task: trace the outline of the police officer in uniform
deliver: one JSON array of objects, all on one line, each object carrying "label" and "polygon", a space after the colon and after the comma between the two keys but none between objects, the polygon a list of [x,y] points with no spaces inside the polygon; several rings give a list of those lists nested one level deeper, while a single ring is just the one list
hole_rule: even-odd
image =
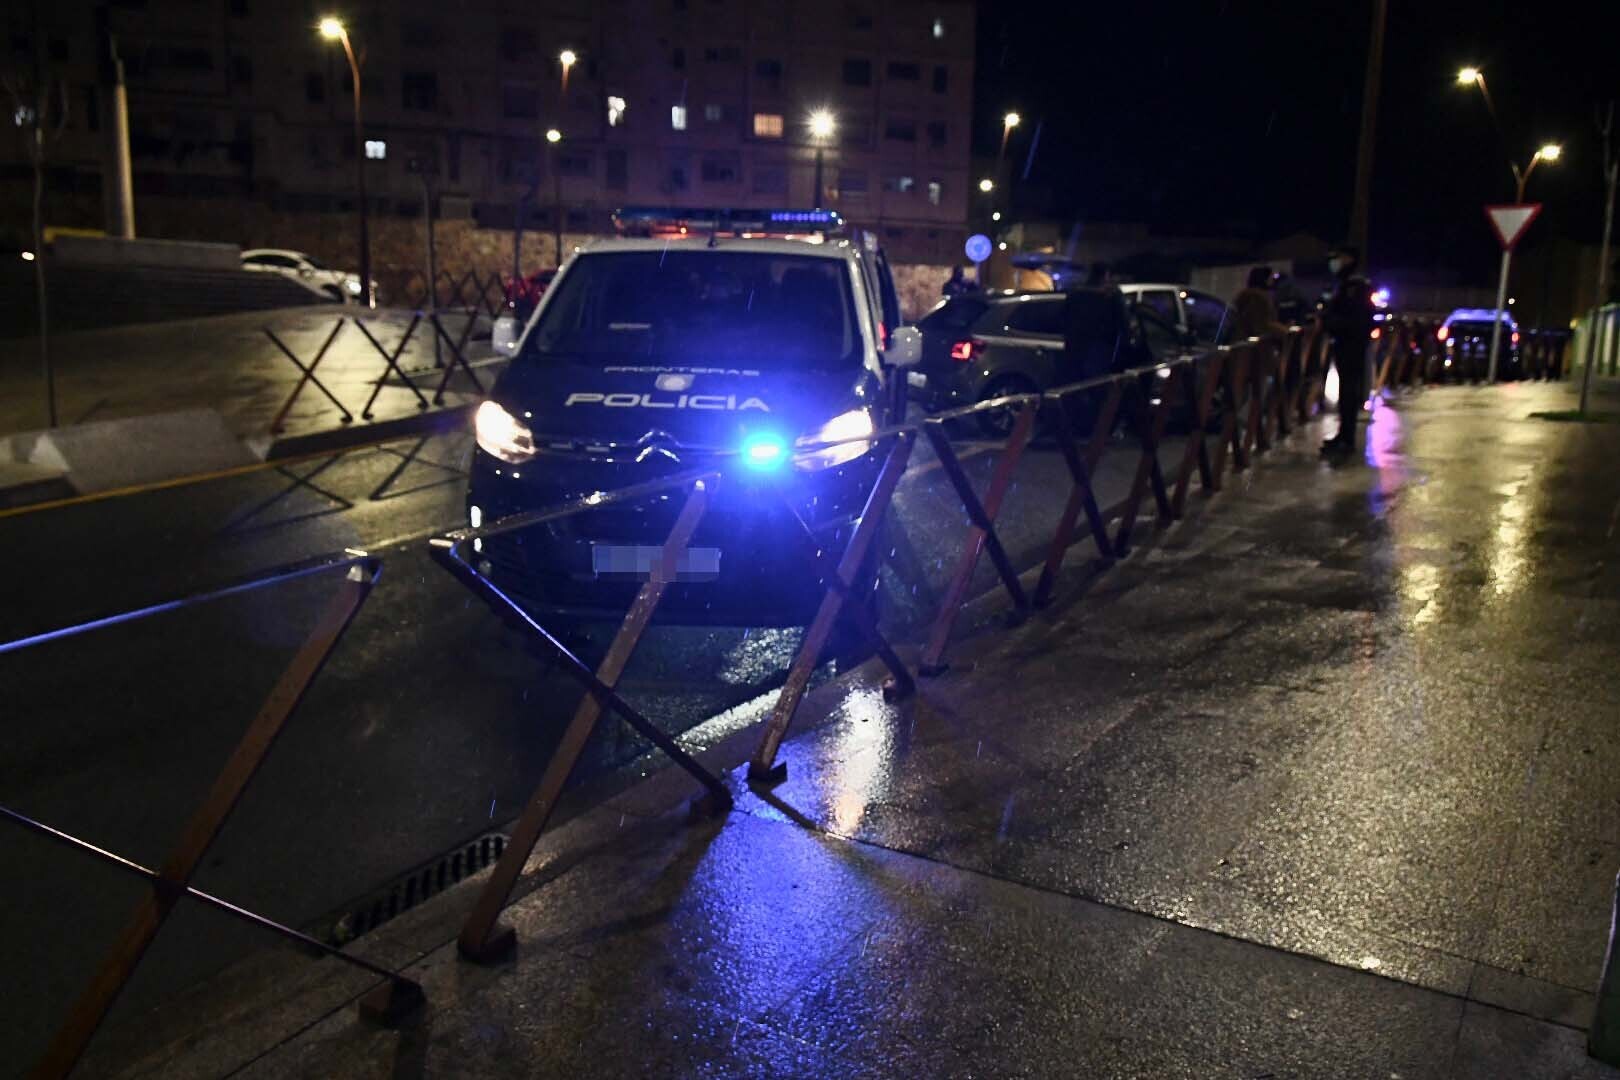
[{"label": "police officer in uniform", "polygon": [[1360,251],[1352,245],[1341,245],[1330,252],[1328,264],[1336,283],[1321,312],[1323,326],[1331,341],[1333,360],[1339,376],[1339,430],[1336,436],[1322,444],[1322,454],[1334,458],[1347,458],[1355,452],[1357,445],[1357,426],[1367,394],[1367,351],[1374,319],[1371,283],[1359,273]]}]

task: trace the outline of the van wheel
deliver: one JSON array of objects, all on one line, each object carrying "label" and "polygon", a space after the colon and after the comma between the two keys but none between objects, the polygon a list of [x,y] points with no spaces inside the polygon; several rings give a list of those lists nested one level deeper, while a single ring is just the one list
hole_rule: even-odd
[{"label": "van wheel", "polygon": [[[1001,397],[1038,392],[1038,387],[1027,377],[1013,375],[999,377],[993,380],[980,395],[980,402]],[[1017,410],[1008,406],[987,411],[977,415],[980,431],[986,436],[1005,439],[1011,433]]]}]

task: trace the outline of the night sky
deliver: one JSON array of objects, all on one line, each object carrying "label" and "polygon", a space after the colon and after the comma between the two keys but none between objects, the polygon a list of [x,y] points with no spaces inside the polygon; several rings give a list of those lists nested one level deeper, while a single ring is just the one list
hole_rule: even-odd
[{"label": "night sky", "polygon": [[[1235,225],[1264,242],[1303,229],[1331,241],[1344,238],[1348,225],[1372,2],[1273,4],[1248,2],[980,5],[976,154],[994,155],[1003,111],[1014,107],[1025,117],[1007,154],[1021,173],[1037,121],[1044,122],[1027,189],[1056,217],[1101,221],[1144,221],[1167,230]],[[1602,152],[1593,109],[1620,94],[1620,4],[1609,2],[1430,3],[1425,0],[1391,0],[1385,48],[1369,245],[1374,266],[1449,267],[1471,282],[1493,281],[1497,248],[1482,211],[1483,203],[1512,201],[1513,183],[1506,152],[1478,91],[1456,85],[1456,70],[1470,63],[1483,69],[1510,147],[1522,163],[1546,140],[1564,143],[1564,160],[1537,168],[1526,199],[1547,204],[1536,230],[1596,243],[1602,227]]]}]

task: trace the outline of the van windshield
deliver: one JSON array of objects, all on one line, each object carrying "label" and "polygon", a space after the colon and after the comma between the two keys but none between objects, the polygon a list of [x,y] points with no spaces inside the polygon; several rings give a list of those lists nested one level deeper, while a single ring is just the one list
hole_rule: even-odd
[{"label": "van windshield", "polygon": [[553,295],[527,339],[519,362],[621,363],[628,358],[651,359],[668,364],[744,363],[755,369],[846,370],[863,362],[863,349],[848,271],[843,260],[830,257],[707,249],[700,251],[599,252],[582,254],[553,287]]}]

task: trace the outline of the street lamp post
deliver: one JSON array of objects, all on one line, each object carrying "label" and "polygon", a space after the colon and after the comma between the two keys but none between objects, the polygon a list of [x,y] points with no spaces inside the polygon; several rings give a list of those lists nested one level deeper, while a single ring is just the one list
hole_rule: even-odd
[{"label": "street lamp post", "polygon": [[562,261],[562,235],[563,225],[562,218],[563,210],[562,206],[558,147],[563,137],[559,129],[551,128],[546,131],[545,138],[551,148],[550,159],[550,169],[553,178],[554,194],[554,204],[553,208],[555,265],[560,269]]},{"label": "street lamp post", "polygon": [[375,304],[370,263],[368,211],[365,172],[365,150],[362,125],[360,67],[344,24],[333,16],[321,19],[319,30],[324,39],[341,41],[350,68],[353,91],[354,150],[356,159],[356,177],[359,206],[359,273],[366,305],[370,307]]},{"label": "street lamp post", "polygon": [[[1506,304],[1506,295],[1512,251],[1511,246],[1504,246],[1500,268],[1495,317],[1489,354],[1487,381],[1494,382],[1497,375],[1502,323]],[[1523,204],[1528,178],[1541,161],[1556,162],[1561,157],[1561,147],[1556,144],[1546,144],[1535,152],[1527,166],[1521,170],[1515,162],[1509,162],[1517,183],[1516,204]]]},{"label": "street lamp post", "polygon": [[815,145],[814,196],[814,207],[821,210],[824,197],[823,176],[825,143],[836,133],[836,118],[830,110],[822,108],[812,111],[808,118],[808,128]]},{"label": "street lamp post", "polygon": [[577,54],[571,49],[566,48],[560,52],[558,58],[561,70],[561,91],[566,94],[570,69],[578,60]]}]

